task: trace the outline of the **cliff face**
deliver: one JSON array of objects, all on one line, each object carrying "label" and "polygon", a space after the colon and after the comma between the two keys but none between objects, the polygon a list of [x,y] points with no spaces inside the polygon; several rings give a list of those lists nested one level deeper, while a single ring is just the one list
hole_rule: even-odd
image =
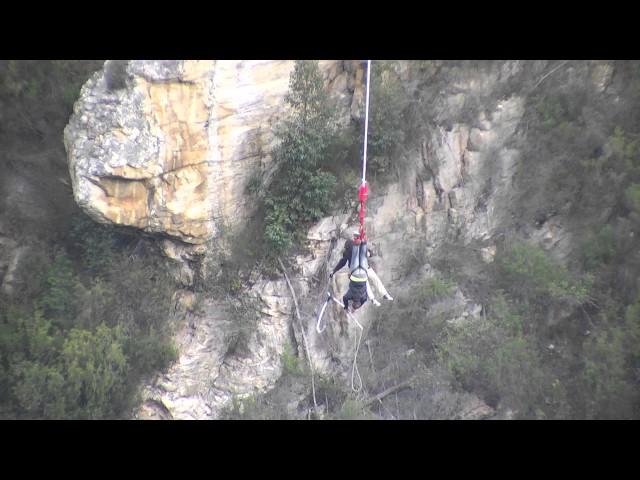
[{"label": "cliff face", "polygon": [[[282,116],[294,61],[131,61],[125,64],[110,62],[84,86],[64,135],[74,194],[79,205],[97,221],[136,228],[165,239],[162,243],[166,255],[177,260],[192,258],[191,254],[205,251],[205,242],[217,236],[222,218],[232,227],[242,223],[254,210],[244,192],[247,181],[256,170],[269,168],[273,126]],[[164,403],[175,418],[198,418],[214,414],[218,398],[227,401],[231,394],[263,390],[279,376],[280,355],[288,336],[291,303],[284,282],[259,281],[251,291],[264,305],[263,314],[249,343],[250,359],[228,354],[234,322],[215,300],[206,300],[199,313],[189,313],[177,338],[181,353],[180,361],[153,389],[162,398],[147,405]],[[352,116],[359,117],[362,101],[362,68],[357,61],[321,61],[320,68],[345,122]],[[193,274],[186,268],[186,284],[192,282]],[[190,295],[182,292],[183,304]]]},{"label": "cliff face", "polygon": [[[251,173],[270,164],[271,127],[281,116],[293,61],[215,61],[153,62],[131,61],[127,66],[125,87],[114,91],[107,88],[109,65],[86,84],[65,134],[76,201],[98,221],[130,226],[167,237],[166,252],[177,259],[180,251],[196,250],[218,232],[217,219],[224,217],[238,224],[253,210],[243,191]],[[368,232],[377,253],[375,269],[392,294],[413,289],[417,283],[438,273],[431,259],[446,245],[465,246],[474,255],[461,259],[467,268],[493,261],[498,239],[527,227],[528,236],[562,259],[567,255],[574,232],[565,210],[542,222],[532,218],[515,218],[514,209],[523,199],[516,176],[521,164],[526,132],[525,109],[526,96],[542,82],[553,66],[547,62],[493,62],[485,68],[442,68],[433,78],[434,90],[425,119],[399,161],[398,179],[374,191],[369,202]],[[247,294],[258,301],[260,315],[242,352],[232,350],[233,321],[217,299],[207,299],[199,309],[188,312],[176,336],[181,358],[166,374],[148,384],[139,418],[215,418],[233,396],[264,392],[271,388],[282,373],[281,355],[293,336],[302,348],[301,333],[292,319],[293,303],[285,281],[256,278]],[[299,269],[290,273],[301,305],[314,366],[317,372],[348,378],[355,347],[356,326],[345,321],[338,306],[331,304],[327,313],[327,331],[317,334],[314,314],[324,295],[325,264],[337,264],[344,240],[343,231],[354,218],[346,215],[326,218],[308,232],[309,255],[296,258]],[[345,119],[359,116],[362,103],[362,72],[357,62],[320,62],[329,88],[339,100]],[[429,307],[452,323],[480,316],[482,307],[472,294],[457,287],[450,298]],[[575,78],[588,79],[598,91],[605,91],[611,79],[611,65],[594,61],[577,68]],[[467,397],[451,415],[463,418],[485,418],[494,412],[475,397]],[[338,297],[348,288],[346,274],[337,274],[329,287]],[[375,307],[369,304],[358,315],[366,330],[372,325]]]},{"label": "cliff face", "polygon": [[[138,228],[151,234],[161,234],[188,245],[200,245],[216,234],[222,217],[233,224],[239,223],[253,211],[244,194],[246,183],[252,172],[269,164],[272,138],[271,127],[283,114],[283,102],[294,61],[130,61],[126,66],[108,62],[84,87],[73,116],[64,132],[75,199],[97,221]],[[333,91],[347,113],[354,98],[356,67],[338,62],[322,62],[321,66]]]}]

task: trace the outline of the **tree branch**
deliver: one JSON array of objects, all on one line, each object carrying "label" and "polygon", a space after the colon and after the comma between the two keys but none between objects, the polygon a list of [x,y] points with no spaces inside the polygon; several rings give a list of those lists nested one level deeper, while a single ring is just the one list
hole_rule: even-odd
[{"label": "tree branch", "polygon": [[281,268],[283,272],[284,276],[292,295],[295,307],[296,314],[299,324],[304,343],[307,358],[309,363],[311,374],[312,390],[314,405],[317,410],[316,392],[315,391],[314,373],[311,356],[309,350],[306,336],[304,328],[302,324],[300,313],[296,296],[294,290],[287,274],[284,266],[280,258],[278,256],[278,261]]},{"label": "tree branch", "polygon": [[545,79],[561,67],[567,63],[568,63],[568,60],[562,62],[546,74],[540,78],[540,79],[529,92],[529,94]]},{"label": "tree branch", "polygon": [[373,403],[377,401],[381,400],[392,393],[399,391],[406,388],[411,388],[412,386],[413,379],[410,379],[391,387],[372,397],[364,401],[364,406],[368,406]]}]

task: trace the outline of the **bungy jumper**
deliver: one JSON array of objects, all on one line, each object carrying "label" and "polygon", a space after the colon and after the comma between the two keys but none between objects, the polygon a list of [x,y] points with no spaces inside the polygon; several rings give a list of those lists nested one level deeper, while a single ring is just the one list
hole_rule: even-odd
[{"label": "bungy jumper", "polygon": [[[366,178],[368,123],[371,60],[367,60],[366,96],[365,105],[365,125],[362,172],[362,180],[358,190],[358,199],[360,203],[359,216],[359,235],[354,240],[352,248],[350,263],[350,285],[364,289],[366,299],[366,288],[368,263],[367,258],[367,241],[365,225],[366,203],[369,192]],[[355,339],[356,345],[354,360],[352,368],[351,385],[353,391],[358,392],[362,389],[362,382],[356,363],[359,348],[363,332],[363,327],[346,307],[344,312],[359,328],[360,333],[359,338]],[[317,333],[322,333],[327,326],[322,320],[328,303],[332,300],[343,308],[348,306],[330,293],[328,283],[327,288],[327,299],[324,301],[317,319],[316,327]],[[354,384],[354,378],[356,374],[360,383],[357,388]],[[350,290],[344,298],[348,303]],[[362,287],[357,285],[362,282]]]},{"label": "bungy jumper", "polygon": [[[359,235],[354,240],[352,248],[350,263],[350,282],[358,283],[362,282],[363,290],[368,279],[367,272],[368,267],[367,254],[367,241],[365,223],[366,207],[369,191],[366,179],[368,124],[369,103],[371,60],[367,60],[367,71],[365,109],[365,126],[363,152],[362,177],[358,192],[358,199],[360,203],[359,214]],[[327,297],[322,306],[317,319],[316,329],[318,333],[322,333],[327,325],[322,321],[328,303],[332,300],[344,308],[345,304],[337,298],[331,294],[327,284]],[[349,317],[355,320],[348,310],[346,312]]]}]

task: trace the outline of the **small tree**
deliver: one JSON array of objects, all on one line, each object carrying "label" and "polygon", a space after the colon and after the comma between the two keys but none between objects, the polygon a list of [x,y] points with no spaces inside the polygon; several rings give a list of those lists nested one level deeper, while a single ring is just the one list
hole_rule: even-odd
[{"label": "small tree", "polygon": [[128,365],[123,350],[124,335],[120,327],[110,328],[102,323],[94,332],[78,329],[72,329],[65,340],[62,352],[62,357],[66,381],[66,390],[69,402],[75,409],[68,412],[72,418],[100,418],[114,415],[114,405],[123,392],[125,378]]},{"label": "small tree", "polygon": [[95,222],[83,212],[78,212],[72,219],[70,234],[70,239],[73,244],[78,247],[82,254],[83,263],[87,272],[95,276],[103,276],[113,260],[117,236],[109,227]]},{"label": "small tree", "polygon": [[537,302],[545,306],[551,301],[564,301],[570,304],[579,305],[589,300],[589,292],[592,282],[591,276],[586,275],[581,279],[573,278],[569,271],[561,265],[556,263],[542,248],[524,243],[517,243],[500,256],[496,262],[503,287],[516,297],[528,301]]},{"label": "small tree", "polygon": [[332,194],[336,184],[335,176],[322,169],[330,147],[336,136],[336,123],[329,98],[326,92],[317,61],[297,61],[290,79],[289,92],[286,97],[286,102],[290,110],[290,115],[276,129],[275,134],[280,142],[272,154],[277,165],[277,171],[266,200],[266,222],[264,238],[273,253],[282,253],[291,246],[297,233],[310,222],[316,221],[329,211]]},{"label": "small tree", "polygon": [[577,385],[585,404],[585,417],[589,419],[614,419],[637,418],[640,413],[640,395],[637,388],[637,379],[640,368],[640,295],[638,295],[635,302],[626,307],[622,319],[617,311],[603,312],[597,330],[587,340],[583,346],[584,369],[577,379]]},{"label": "small tree", "polygon": [[403,86],[395,71],[395,62],[376,62],[371,73],[370,98],[370,120],[368,145],[370,149],[371,161],[370,165],[373,172],[385,173],[392,164],[392,159],[405,138],[403,112],[406,103],[406,94]]},{"label": "small tree", "polygon": [[56,253],[54,261],[48,269],[45,275],[45,290],[40,300],[46,314],[50,318],[54,319],[61,324],[66,325],[72,322],[74,314],[74,292],[77,282],[74,276],[71,262],[67,255],[61,250]]},{"label": "small tree", "polygon": [[[451,324],[445,328],[436,345],[436,350],[439,363],[447,370],[454,380],[466,389],[479,392],[490,403],[502,402],[518,411],[518,415],[523,418],[537,417],[541,415],[555,415],[554,410],[566,404],[565,399],[556,392],[561,385],[556,385],[536,346],[535,337],[525,333],[523,319],[516,309],[502,293],[498,293],[493,299],[489,315],[468,320],[465,324]],[[553,399],[555,403],[548,408],[544,402],[545,398]]]}]

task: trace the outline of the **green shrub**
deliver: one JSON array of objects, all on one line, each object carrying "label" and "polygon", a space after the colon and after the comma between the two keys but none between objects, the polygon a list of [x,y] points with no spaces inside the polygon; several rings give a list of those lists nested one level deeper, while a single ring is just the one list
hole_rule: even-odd
[{"label": "green shrub", "polygon": [[567,97],[564,95],[558,94],[556,95],[543,96],[536,107],[542,125],[545,129],[550,130],[569,119],[569,108],[567,102]]},{"label": "green shrub", "polygon": [[581,280],[574,279],[564,267],[555,263],[540,247],[520,243],[514,245],[496,260],[502,285],[510,292],[527,301],[565,300],[574,303],[581,304],[587,301],[592,278],[587,275]]},{"label": "green shrub", "polygon": [[13,368],[13,373],[17,381],[13,389],[16,401],[20,408],[20,415],[30,419],[46,418],[51,419],[60,419],[69,418],[68,409],[76,407],[73,405],[69,406],[67,402],[66,387],[66,380],[58,367],[46,365],[36,361],[25,360],[16,363]]},{"label": "green shrub", "polygon": [[637,373],[640,368],[640,295],[636,302],[626,307],[623,319],[619,319],[612,310],[603,316],[602,322],[584,344],[584,369],[578,380],[580,395],[585,405],[585,417],[591,419],[614,419],[637,418],[639,414],[640,395],[637,389]]},{"label": "green shrub", "polygon": [[72,223],[70,231],[70,240],[72,244],[80,250],[83,264],[86,269],[87,273],[93,276],[104,276],[114,259],[118,237],[112,229],[104,225],[99,224],[83,213],[79,211],[72,219]]},{"label": "green shrub", "polygon": [[328,213],[332,206],[331,202],[336,185],[335,176],[320,167],[326,162],[331,145],[336,139],[336,122],[328,95],[325,89],[317,61],[297,61],[290,79],[290,86],[286,101],[290,109],[290,116],[274,129],[279,142],[272,155],[278,168],[267,194],[264,238],[271,256],[281,254],[290,248],[301,230]]},{"label": "green shrub", "polygon": [[388,174],[394,157],[405,138],[403,111],[407,103],[406,93],[402,83],[396,72],[397,62],[385,61],[373,62],[371,77],[370,95],[369,132],[368,147],[371,161],[369,167],[372,174]]},{"label": "green shrub", "polygon": [[298,357],[294,355],[291,347],[287,342],[281,355],[281,360],[284,372],[294,375],[299,375],[303,373],[303,371],[300,365]]},{"label": "green shrub", "polygon": [[453,283],[439,278],[429,278],[422,286],[417,289],[417,297],[422,300],[435,301],[447,296],[451,293]]},{"label": "green shrub", "polygon": [[640,142],[637,140],[633,140],[620,126],[616,126],[613,133],[609,138],[609,144],[612,150],[611,155],[620,170],[624,169],[629,170],[638,164],[638,156],[640,153]]},{"label": "green shrub", "polygon": [[613,132],[608,138],[602,149],[602,154],[594,158],[581,162],[583,169],[580,177],[583,184],[578,201],[579,206],[587,205],[595,211],[601,209],[603,204],[609,204],[618,208],[623,206],[634,212],[638,212],[640,207],[640,199],[636,187],[640,178],[640,141],[632,139],[637,136],[625,132],[620,126],[616,126]]},{"label": "green shrub", "polygon": [[361,403],[354,399],[348,398],[342,405],[340,410],[336,415],[336,419],[341,420],[363,420],[368,419],[370,415],[366,411],[364,407]]},{"label": "green shrub", "polygon": [[254,172],[249,178],[247,182],[246,189],[247,193],[253,196],[259,196],[262,186],[262,175],[258,172]]},{"label": "green shrub", "polygon": [[398,294],[392,303],[383,303],[381,307],[376,308],[374,322],[381,335],[388,335],[403,342],[412,348],[421,347],[425,353],[431,352],[434,343],[440,334],[446,323],[455,314],[450,311],[432,311],[431,307],[433,303],[446,297],[452,293],[454,284],[446,280],[433,278],[425,280],[423,284],[413,290]]},{"label": "green shrub", "polygon": [[125,351],[129,357],[131,366],[138,372],[142,374],[165,371],[168,366],[178,358],[178,353],[174,344],[170,340],[163,336],[152,331],[143,336],[128,336],[123,344]]},{"label": "green shrub", "polygon": [[553,409],[542,409],[545,397],[557,397],[558,384],[543,364],[534,339],[531,335],[525,333],[521,316],[516,312],[512,304],[501,294],[493,299],[489,314],[480,318],[472,318],[461,324],[453,324],[446,327],[436,346],[437,357],[439,362],[458,384],[465,389],[481,393],[488,403],[495,405],[501,402],[517,410],[520,417],[527,418],[535,418],[545,414],[553,416]]},{"label": "green shrub", "polygon": [[15,347],[4,353],[3,363],[9,367],[9,384],[5,388],[2,403],[15,409],[14,416],[30,418],[103,418],[116,416],[125,395],[125,384],[128,365],[123,346],[125,339],[123,329],[100,325],[95,331],[73,328],[67,332],[57,329],[36,310],[34,317],[21,319],[17,321],[9,319],[2,334],[4,341],[13,336],[21,339],[22,347]]},{"label": "green shrub", "polygon": [[625,191],[625,197],[631,209],[636,213],[640,213],[640,183],[632,183]]},{"label": "green shrub", "polygon": [[584,383],[583,398],[586,404],[586,419],[629,418],[633,415],[633,404],[637,397],[637,392],[626,371],[626,353],[623,345],[625,332],[623,328],[616,326],[603,329],[595,335],[586,343],[584,352],[585,360],[584,370],[582,379]]},{"label": "green shrub", "polygon": [[103,266],[101,276],[88,279],[85,286],[65,252],[60,248],[44,274],[43,286],[36,301],[7,302],[0,316],[0,409],[13,418],[116,418],[133,407],[136,383],[142,375],[165,369],[178,355],[171,342],[168,321],[173,283],[161,261],[143,255],[132,258],[112,251],[112,262]]},{"label": "green shrub", "polygon": [[116,411],[115,407],[123,395],[128,362],[123,350],[124,332],[120,327],[110,328],[102,323],[94,332],[78,329],[72,329],[67,336],[61,353],[61,357],[65,380],[65,393],[69,404],[67,414],[71,418],[101,418],[113,416]]},{"label": "green shrub", "polygon": [[613,230],[610,225],[605,225],[598,230],[596,234],[591,236],[582,246],[582,252],[584,265],[588,269],[596,268],[603,264],[608,264],[613,260],[616,254],[616,248]]},{"label": "green shrub", "polygon": [[64,325],[68,325],[73,321],[76,305],[75,300],[75,296],[77,285],[77,281],[74,275],[71,261],[66,254],[60,250],[55,255],[53,262],[45,274],[45,289],[38,303],[43,308],[46,315],[51,318]]}]

